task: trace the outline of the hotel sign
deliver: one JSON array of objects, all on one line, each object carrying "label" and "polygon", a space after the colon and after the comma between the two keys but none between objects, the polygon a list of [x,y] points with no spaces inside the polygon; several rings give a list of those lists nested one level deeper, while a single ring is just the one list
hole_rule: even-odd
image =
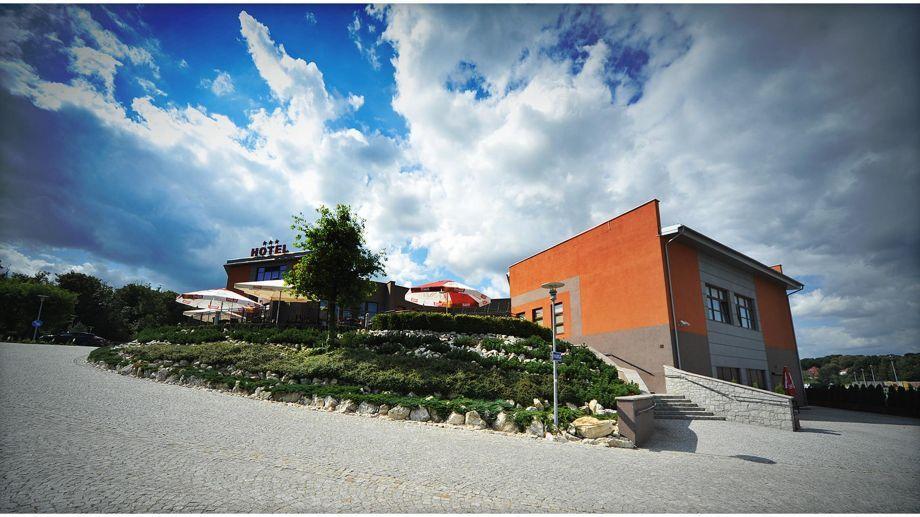
[{"label": "hotel sign", "polygon": [[279,255],[288,253],[287,244],[280,244],[280,240],[274,240],[263,241],[261,247],[257,247],[251,248],[251,257],[261,257]]}]

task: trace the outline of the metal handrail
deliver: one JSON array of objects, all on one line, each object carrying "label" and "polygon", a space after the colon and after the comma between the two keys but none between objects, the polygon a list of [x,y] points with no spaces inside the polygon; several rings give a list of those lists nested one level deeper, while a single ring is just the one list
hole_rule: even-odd
[{"label": "metal handrail", "polygon": [[656,403],[653,402],[649,407],[641,409],[636,411],[636,416],[643,414],[649,411],[653,411],[656,407]]}]

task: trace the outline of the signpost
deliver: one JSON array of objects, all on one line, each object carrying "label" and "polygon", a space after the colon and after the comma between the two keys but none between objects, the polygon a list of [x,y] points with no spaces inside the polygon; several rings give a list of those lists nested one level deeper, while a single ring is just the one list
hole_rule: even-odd
[{"label": "signpost", "polygon": [[41,314],[43,306],[44,299],[48,297],[48,295],[37,295],[40,299],[40,306],[38,310],[38,315],[36,319],[31,323],[34,328],[33,337],[33,341],[37,341],[37,335],[39,327],[41,327],[43,323],[41,319]]},{"label": "signpost", "polygon": [[542,288],[548,289],[551,301],[550,310],[552,316],[551,320],[552,340],[552,354],[553,376],[553,409],[554,429],[558,431],[558,385],[557,364],[561,359],[561,354],[556,351],[556,318],[555,303],[557,290],[565,285],[563,282],[550,282],[541,285]]}]

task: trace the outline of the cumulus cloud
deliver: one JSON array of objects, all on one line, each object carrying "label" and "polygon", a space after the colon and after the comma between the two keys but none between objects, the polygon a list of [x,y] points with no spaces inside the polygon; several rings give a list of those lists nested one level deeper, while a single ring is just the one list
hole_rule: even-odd
[{"label": "cumulus cloud", "polygon": [[[917,39],[917,13],[874,8],[734,7],[720,6],[688,8],[605,6],[590,9],[542,7],[524,13],[515,7],[393,6],[386,10],[385,39],[397,50],[394,108],[408,120],[410,146],[438,188],[432,191],[432,229],[419,232],[412,241],[428,250],[426,265],[441,264],[479,283],[516,260],[649,199],[662,198],[664,223],[684,222],[767,263],[786,263],[788,274],[816,279],[822,290],[793,304],[799,323],[803,355],[834,349],[844,340],[857,348],[885,347],[901,351],[916,350],[918,339],[918,215],[915,200],[918,194],[917,73],[916,46],[907,51],[902,41]],[[493,280],[490,285],[506,294],[507,287]],[[455,217],[461,211],[477,217]]]},{"label": "cumulus cloud", "polygon": [[[68,58],[73,77],[63,80],[44,77],[25,51],[44,12],[31,8],[6,11],[0,19],[0,80],[6,89],[0,106],[5,120],[36,119],[32,133],[3,132],[4,206],[0,210],[0,236],[6,241],[30,239],[63,248],[91,250],[105,260],[173,273],[185,287],[204,278],[223,281],[214,261],[239,254],[239,242],[286,232],[285,214],[335,202],[351,203],[367,221],[369,245],[388,251],[388,277],[408,284],[451,275],[494,296],[507,295],[507,265],[650,199],[662,199],[663,224],[684,223],[807,282],[809,289],[792,297],[802,357],[837,350],[914,352],[920,339],[920,220],[915,201],[920,193],[918,63],[917,9],[861,6],[461,6],[396,4],[356,13],[347,31],[364,58],[379,65],[378,49],[393,50],[393,109],[405,122],[407,134],[395,137],[344,122],[364,104],[366,92],[336,93],[308,52],[292,56],[264,24],[244,11],[239,14],[240,32],[256,72],[270,89],[271,102],[256,103],[241,124],[201,106],[164,104],[154,90],[123,105],[110,95],[125,67],[140,66],[157,75],[152,53],[144,45],[129,45],[97,23],[83,7],[53,8],[55,41],[42,38]],[[66,142],[75,157],[85,146],[106,159],[28,161],[9,149],[35,150],[48,135]],[[24,225],[14,218],[39,204],[56,208]],[[166,239],[160,228],[181,229]],[[183,254],[165,253],[177,245]]]},{"label": "cumulus cloud", "polygon": [[214,69],[216,74],[214,78],[206,78],[201,81],[201,86],[210,90],[215,96],[222,96],[235,92],[235,87],[232,78],[227,72],[218,69]]}]

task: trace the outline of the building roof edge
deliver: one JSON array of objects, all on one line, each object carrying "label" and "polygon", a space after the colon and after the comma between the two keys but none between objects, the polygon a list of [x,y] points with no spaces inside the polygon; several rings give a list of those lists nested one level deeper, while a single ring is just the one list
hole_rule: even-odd
[{"label": "building roof edge", "polygon": [[784,284],[791,289],[801,289],[805,287],[803,283],[760,262],[689,227],[681,224],[661,228],[661,237],[675,236],[679,235],[685,237],[706,249],[733,260],[744,265],[749,268]]}]

